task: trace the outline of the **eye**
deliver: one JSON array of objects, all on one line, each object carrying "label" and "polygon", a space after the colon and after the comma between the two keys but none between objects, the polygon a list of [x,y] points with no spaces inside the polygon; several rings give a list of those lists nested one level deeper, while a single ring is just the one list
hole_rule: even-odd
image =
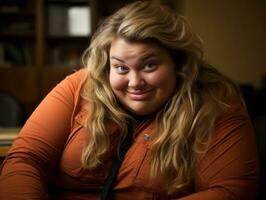
[{"label": "eye", "polygon": [[144,71],[148,72],[155,71],[153,70],[157,69],[157,65],[153,63],[149,63],[144,66]]},{"label": "eye", "polygon": [[117,65],[116,67],[115,65],[116,72],[119,74],[126,74],[128,72],[128,68],[122,65]]}]

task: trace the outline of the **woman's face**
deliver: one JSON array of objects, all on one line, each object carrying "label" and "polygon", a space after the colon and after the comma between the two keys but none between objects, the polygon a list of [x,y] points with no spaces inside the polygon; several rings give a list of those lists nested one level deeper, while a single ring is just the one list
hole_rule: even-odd
[{"label": "woman's face", "polygon": [[131,112],[138,115],[145,115],[153,113],[159,110],[167,101],[171,96],[175,90],[177,81],[175,64],[166,50],[162,47],[154,43],[138,42],[131,43],[119,38],[112,42],[109,54],[110,64],[110,68],[109,79],[112,90],[120,102]]}]

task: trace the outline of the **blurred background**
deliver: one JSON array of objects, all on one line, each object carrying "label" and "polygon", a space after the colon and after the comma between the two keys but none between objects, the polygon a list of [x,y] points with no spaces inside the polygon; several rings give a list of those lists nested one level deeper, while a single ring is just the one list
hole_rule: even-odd
[{"label": "blurred background", "polygon": [[[89,45],[91,36],[103,19],[111,14],[116,10],[133,0],[13,0],[0,0],[0,158],[4,156],[25,121],[48,92],[67,75],[82,67],[81,58],[83,52]],[[261,159],[262,168],[266,167],[266,75],[266,0],[149,0],[159,2],[168,6],[187,17],[196,33],[201,37],[204,42],[206,50],[206,57],[212,65],[236,82],[240,87],[247,105],[248,110],[255,128]],[[266,199],[266,193],[259,192],[258,200]],[[261,190],[264,191],[266,183],[265,179],[261,178]],[[263,170],[260,177],[265,177],[265,173]]]},{"label": "blurred background", "polygon": [[[22,108],[19,126],[24,122],[46,94],[61,80],[68,74],[81,67],[81,54],[88,47],[91,35],[104,18],[119,8],[134,0],[110,0],[106,1],[96,0],[0,0],[0,92],[8,94],[14,98]],[[266,61],[265,57],[266,47],[266,0],[237,0],[229,1],[207,0],[153,0],[169,6],[187,17],[193,28],[200,36],[205,43],[206,57],[209,62],[240,85],[246,100],[250,114],[255,117],[265,111],[265,93],[266,77]]]}]

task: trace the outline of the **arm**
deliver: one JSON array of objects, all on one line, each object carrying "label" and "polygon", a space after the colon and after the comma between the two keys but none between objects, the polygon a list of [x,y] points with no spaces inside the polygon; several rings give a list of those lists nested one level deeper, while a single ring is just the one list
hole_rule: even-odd
[{"label": "arm", "polygon": [[27,200],[34,199],[48,199],[47,184],[48,178],[58,164],[65,142],[69,134],[71,127],[72,114],[75,107],[76,95],[81,77],[81,72],[78,72],[68,77],[54,88],[41,103],[27,121],[12,146],[6,157],[1,169],[0,184],[0,199],[23,199]]},{"label": "arm", "polygon": [[215,130],[215,134],[212,139],[209,149],[202,159],[197,169],[195,183],[195,193],[179,199],[182,200],[236,200],[255,200],[256,196],[258,180],[258,164],[257,149],[253,129],[248,117],[243,109],[238,107],[227,113],[217,121]]}]

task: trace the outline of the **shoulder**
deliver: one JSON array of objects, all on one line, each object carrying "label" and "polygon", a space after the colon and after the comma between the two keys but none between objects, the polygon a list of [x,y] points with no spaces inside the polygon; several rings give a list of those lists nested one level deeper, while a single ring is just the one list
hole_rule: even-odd
[{"label": "shoulder", "polygon": [[87,73],[85,69],[79,69],[81,70],[74,71],[70,74],[65,77],[55,88],[55,92],[58,93],[63,94],[67,94],[71,96],[75,96],[76,99],[80,92],[82,87],[86,81],[87,75]]},{"label": "shoulder", "polygon": [[86,80],[87,74],[86,70],[85,69],[81,69],[77,71],[74,71],[70,74],[68,75],[53,88],[42,101],[42,106],[43,104],[51,106],[52,105],[58,107],[59,104],[65,105],[70,110],[76,110],[79,104],[80,100],[80,96],[81,90]]},{"label": "shoulder", "polygon": [[231,101],[228,105],[228,109],[222,114],[218,117],[215,124],[216,124],[216,129],[220,129],[226,125],[229,126],[238,126],[242,124],[245,124],[250,122],[250,119],[246,108],[244,104],[239,100],[240,101]]},{"label": "shoulder", "polygon": [[68,83],[73,85],[73,86],[77,85],[75,86],[82,85],[84,83],[87,77],[87,74],[86,69],[82,69],[75,71],[67,76],[65,79]]},{"label": "shoulder", "polygon": [[247,145],[254,141],[254,137],[255,135],[253,127],[249,116],[247,112],[246,108],[242,103],[238,102],[231,103],[229,109],[225,112],[219,117],[217,119],[215,123],[214,131],[211,142],[210,149],[215,148],[213,147],[228,145],[227,148],[228,147],[234,144],[235,145],[238,143],[243,144],[241,145],[242,147],[245,143]]}]

